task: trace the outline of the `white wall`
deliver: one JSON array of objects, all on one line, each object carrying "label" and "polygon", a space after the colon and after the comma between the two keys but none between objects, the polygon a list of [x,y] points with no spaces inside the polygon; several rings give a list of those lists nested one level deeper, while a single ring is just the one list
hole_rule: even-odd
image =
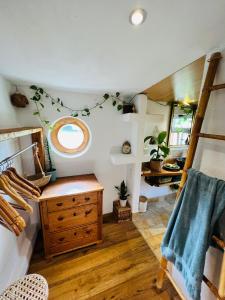
[{"label": "white wall", "polygon": [[[130,125],[120,119],[121,112],[118,112],[110,101],[105,104],[103,109],[97,109],[88,117],[81,117],[88,125],[92,134],[92,143],[88,151],[82,156],[75,158],[64,158],[52,152],[52,156],[57,170],[58,177],[90,173],[94,173],[104,188],[103,212],[107,213],[112,211],[112,202],[118,197],[113,186],[119,184],[122,180],[126,178],[126,166],[116,166],[111,163],[109,154],[112,147],[122,145],[124,141],[130,139]],[[68,92],[56,90],[48,90],[51,95],[61,98],[66,105],[76,108],[82,108],[86,106],[90,106],[101,100],[101,96],[90,94],[84,94]],[[31,113],[36,109],[31,102],[26,109],[17,109],[17,116],[21,124],[27,126],[31,126],[40,125],[38,119]],[[67,114],[66,112],[58,113],[50,106],[46,105],[45,114],[51,122],[62,116]],[[20,90],[30,97],[30,91],[29,87],[21,86]]]},{"label": "white wall", "polygon": [[[22,234],[18,238],[4,227],[0,226],[0,291],[9,285],[9,284],[25,274],[29,265],[29,263],[35,236],[37,219],[36,210],[31,218],[24,214],[24,216],[28,226]],[[0,128],[8,128],[19,127],[17,120],[16,113],[10,102],[9,96],[10,84],[0,76]],[[0,142],[0,160],[5,158],[16,152],[20,149],[19,140],[11,140],[9,141]],[[22,171],[21,161],[19,158],[15,160],[14,165],[20,173]]]}]

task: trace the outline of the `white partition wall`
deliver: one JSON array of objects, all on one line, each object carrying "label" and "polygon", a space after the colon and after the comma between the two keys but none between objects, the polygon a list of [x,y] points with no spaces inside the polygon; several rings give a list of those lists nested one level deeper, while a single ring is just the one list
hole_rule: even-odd
[{"label": "white partition wall", "polygon": [[134,213],[138,212],[139,208],[140,185],[141,183],[141,170],[142,162],[146,162],[150,160],[149,154],[144,154],[144,145],[145,131],[146,125],[155,120],[159,122],[163,120],[164,116],[160,114],[151,114],[151,112],[147,112],[147,106],[148,100],[146,95],[140,94],[135,97],[134,101],[136,109],[136,113],[130,113],[121,115],[122,121],[130,123],[131,137],[129,142],[131,143],[132,150],[131,154],[122,154],[120,147],[111,150],[110,156],[112,163],[116,165],[127,165],[127,176],[126,180],[130,194],[131,194],[129,201],[132,208],[132,212]]}]

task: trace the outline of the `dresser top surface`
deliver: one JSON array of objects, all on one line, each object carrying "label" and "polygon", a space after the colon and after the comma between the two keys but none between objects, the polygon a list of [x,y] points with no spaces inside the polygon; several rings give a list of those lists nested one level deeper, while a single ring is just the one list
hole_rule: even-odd
[{"label": "dresser top surface", "polygon": [[56,181],[49,184],[45,187],[40,198],[40,202],[41,201],[49,199],[68,195],[73,195],[85,193],[92,192],[102,191],[104,189],[98,181],[94,174],[89,174],[87,175],[83,175],[67,177],[58,178]]}]

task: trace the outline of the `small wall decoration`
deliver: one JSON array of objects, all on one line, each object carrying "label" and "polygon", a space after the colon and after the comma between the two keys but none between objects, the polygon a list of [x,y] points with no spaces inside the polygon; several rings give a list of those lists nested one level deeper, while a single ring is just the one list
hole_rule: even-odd
[{"label": "small wall decoration", "polygon": [[15,93],[10,96],[11,100],[11,102],[14,106],[19,107],[27,107],[25,106],[29,104],[28,100],[26,96],[21,94],[17,92]]},{"label": "small wall decoration", "polygon": [[127,141],[125,141],[122,146],[122,153],[125,154],[130,154],[131,152],[131,144]]}]

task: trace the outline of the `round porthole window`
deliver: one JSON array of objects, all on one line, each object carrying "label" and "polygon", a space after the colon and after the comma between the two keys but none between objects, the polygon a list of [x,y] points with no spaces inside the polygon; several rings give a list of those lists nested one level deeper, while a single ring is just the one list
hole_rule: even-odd
[{"label": "round porthole window", "polygon": [[50,144],[54,151],[58,154],[62,156],[69,157],[75,157],[79,156],[83,154],[88,150],[91,140],[91,134],[89,129],[86,123],[78,118],[70,117],[62,117],[54,122],[52,125],[52,129],[49,132],[49,138]]}]

